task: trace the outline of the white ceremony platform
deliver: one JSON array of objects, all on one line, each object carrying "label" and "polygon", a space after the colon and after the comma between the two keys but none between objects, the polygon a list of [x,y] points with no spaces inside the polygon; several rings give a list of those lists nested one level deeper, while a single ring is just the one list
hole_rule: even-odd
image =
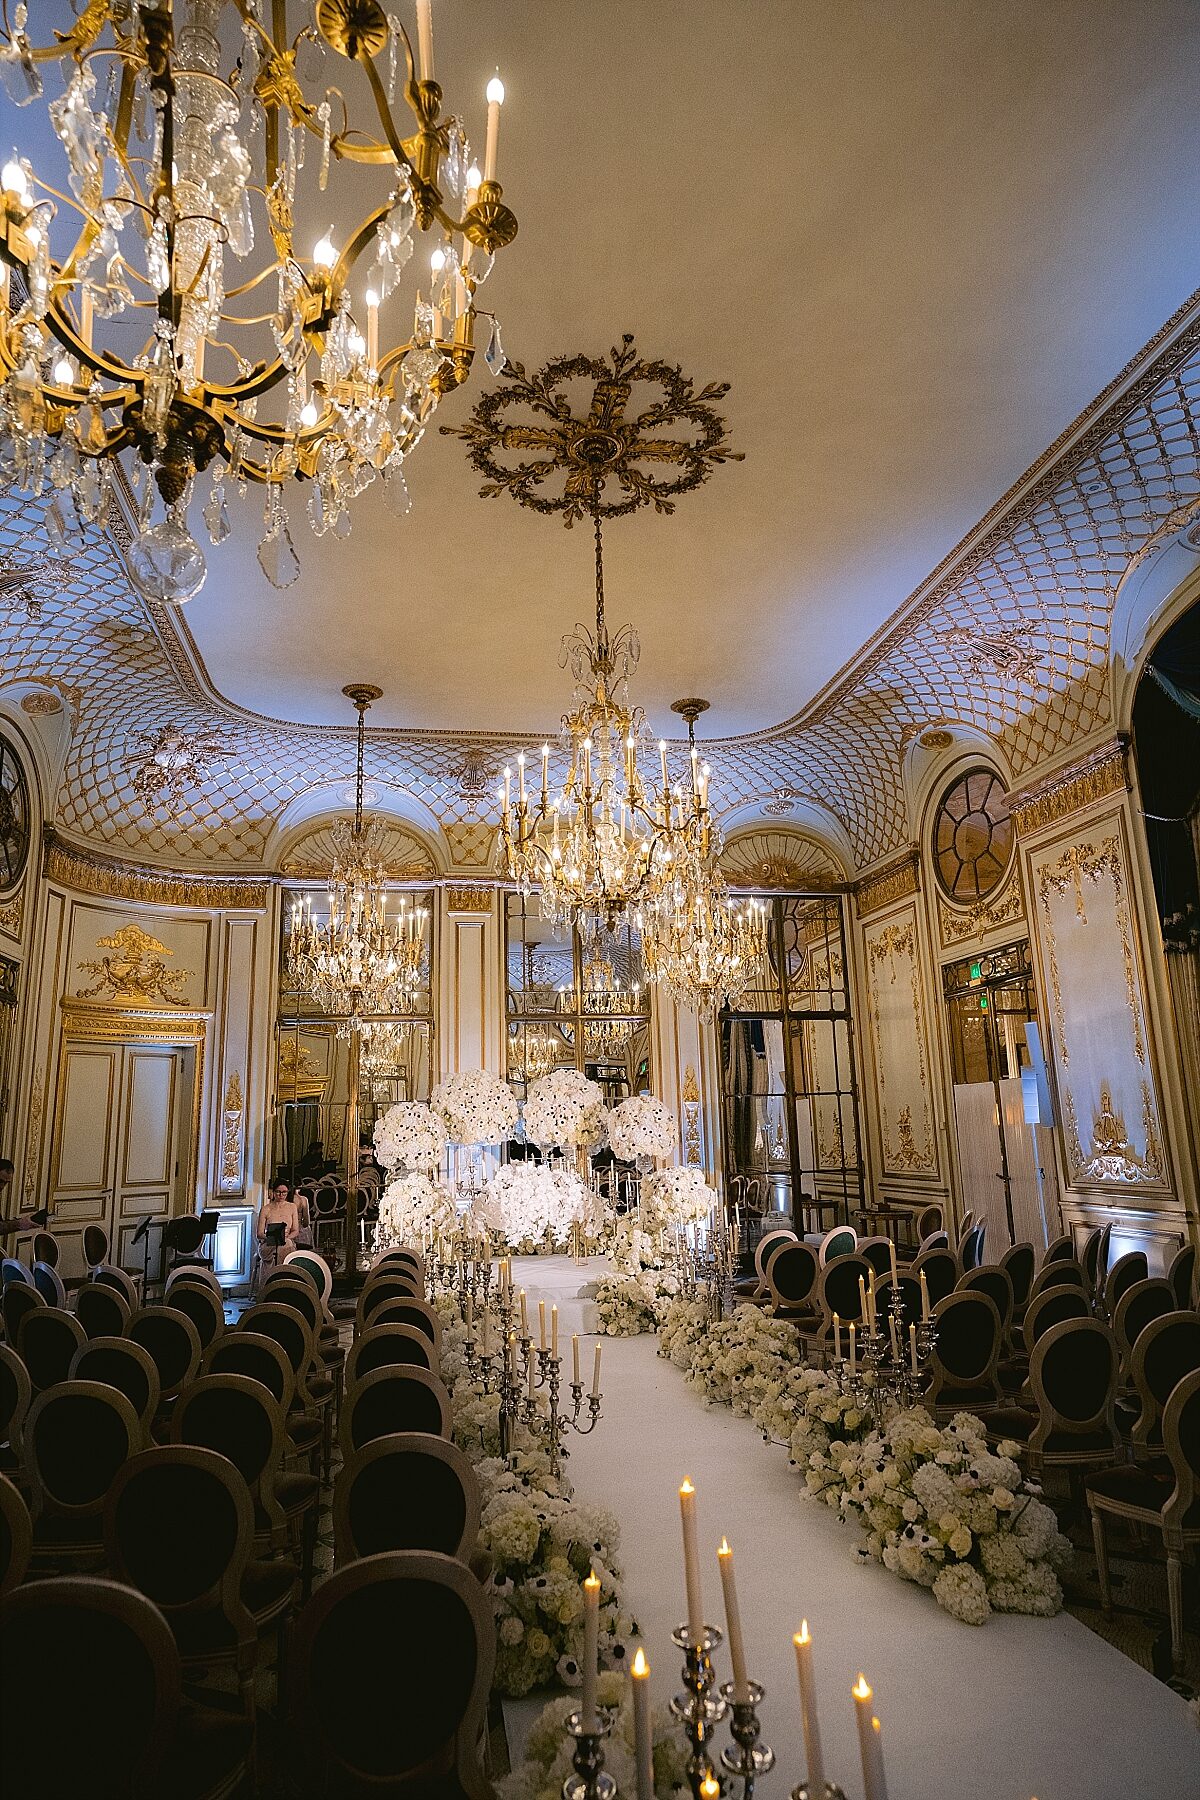
[{"label": "white ceremony platform", "polygon": [[[696,1483],[701,1542],[713,1551],[704,1568],[706,1619],[724,1628],[715,1548],[725,1533],[734,1549],[750,1673],[765,1685],[764,1736],[777,1753],[776,1770],[755,1791],[766,1800],[782,1800],[805,1774],[792,1635],[806,1616],[814,1637],[827,1772],[856,1800],[862,1785],[850,1689],[861,1668],[874,1686],[892,1800],[1183,1800],[1200,1793],[1200,1732],[1186,1702],[1067,1613],[1050,1620],[995,1615],[977,1629],[944,1614],[929,1594],[854,1556],[855,1533],[818,1502],[806,1501],[784,1449],[764,1443],[749,1420],[703,1404],[676,1369],[658,1357],[656,1337],[603,1339],[604,1417],[592,1436],[570,1438],[569,1472],[582,1498],[609,1507],[620,1521],[626,1597],[644,1635],[655,1704],[664,1704],[679,1687],[679,1657],[669,1635],[685,1614],[677,1489],[685,1474]],[[559,1257],[514,1260],[513,1282],[560,1308],[560,1332],[588,1329],[591,1307],[581,1293],[607,1266]],[[514,1763],[545,1696],[504,1706]],[[717,1676],[729,1679],[727,1651],[721,1649]]]}]

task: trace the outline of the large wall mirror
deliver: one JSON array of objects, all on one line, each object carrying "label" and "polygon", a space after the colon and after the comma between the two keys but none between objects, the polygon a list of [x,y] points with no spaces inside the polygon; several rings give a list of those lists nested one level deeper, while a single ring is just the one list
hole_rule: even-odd
[{"label": "large wall mirror", "polygon": [[306,887],[285,891],[278,971],[273,1168],[294,1182],[350,1173],[354,1148],[350,1141],[353,1090],[356,1085],[360,1166],[371,1149],[375,1120],[398,1100],[428,1100],[434,1080],[435,892],[428,890],[405,890],[405,903],[425,911],[427,918],[420,984],[409,1012],[371,1018],[360,1035],[356,1083],[345,1020],[323,1012],[288,977],[288,921],[293,900],[306,902],[318,924],[327,922],[329,901],[326,890]]},{"label": "large wall mirror", "polygon": [[577,1067],[601,1085],[610,1106],[649,1087],[649,1003],[639,933],[628,925],[585,942],[579,932],[560,933],[541,918],[536,897],[508,892],[504,897],[504,938],[506,981],[506,1079],[522,1098],[535,1078],[559,1066]]}]

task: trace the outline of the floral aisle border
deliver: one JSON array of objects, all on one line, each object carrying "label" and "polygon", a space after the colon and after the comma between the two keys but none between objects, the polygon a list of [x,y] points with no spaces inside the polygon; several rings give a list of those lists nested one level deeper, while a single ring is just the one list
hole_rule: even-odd
[{"label": "floral aisle border", "polygon": [[729,1318],[713,1319],[709,1304],[681,1298],[668,1305],[658,1349],[710,1403],[723,1403],[751,1419],[768,1440],[788,1445],[791,1461],[804,1473],[804,1495],[823,1498],[842,1520],[858,1523],[864,1535],[858,1554],[883,1563],[892,1573],[931,1589],[941,1607],[966,1623],[983,1624],[993,1611],[1051,1617],[1062,1608],[1058,1571],[1071,1558],[1071,1547],[1037,1485],[1021,1475],[1016,1443],[1001,1442],[996,1453],[989,1452],[983,1426],[973,1414],[959,1413],[943,1428],[922,1407],[895,1413],[881,1432],[837,1371],[817,1370],[802,1363],[794,1328],[753,1306],[741,1306]]},{"label": "floral aisle border", "polygon": [[622,1592],[619,1524],[609,1511],[580,1502],[566,1477],[551,1475],[548,1456],[518,1426],[518,1447],[505,1461],[500,1454],[499,1397],[469,1375],[466,1354],[467,1332],[456,1298],[443,1294],[433,1301],[441,1323],[441,1376],[451,1396],[453,1439],[473,1463],[481,1491],[481,1524],[477,1548],[491,1563],[490,1587],[498,1644],[493,1689],[503,1697],[518,1697],[545,1685],[577,1686],[583,1646],[583,1600],[581,1584],[591,1568],[601,1581],[599,1652],[602,1667],[622,1672],[628,1666],[636,1624],[626,1610]]}]

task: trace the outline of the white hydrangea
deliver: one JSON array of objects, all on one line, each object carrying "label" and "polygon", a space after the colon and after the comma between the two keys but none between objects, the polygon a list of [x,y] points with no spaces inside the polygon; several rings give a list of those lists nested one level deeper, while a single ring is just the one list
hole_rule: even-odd
[{"label": "white hydrangea", "polygon": [[568,1244],[572,1225],[585,1222],[589,1213],[589,1191],[575,1173],[525,1161],[504,1165],[490,1182],[476,1210],[480,1222],[490,1230],[501,1233],[509,1244],[537,1244],[547,1239],[559,1247]]},{"label": "white hydrangea", "polygon": [[391,1106],[376,1122],[373,1135],[376,1154],[386,1169],[430,1170],[439,1165],[447,1147],[447,1133],[442,1121],[426,1103],[403,1102]]},{"label": "white hydrangea", "polygon": [[695,1167],[677,1166],[651,1172],[643,1179],[641,1190],[641,1212],[646,1229],[652,1232],[670,1230],[696,1223],[708,1224],[719,1201],[716,1193],[708,1184],[703,1170]]},{"label": "white hydrangea", "polygon": [[482,1069],[449,1075],[433,1090],[430,1105],[442,1122],[450,1142],[457,1145],[495,1144],[504,1142],[512,1135],[518,1119],[518,1104],[511,1088],[494,1074]]},{"label": "white hydrangea", "polygon": [[523,1109],[525,1133],[528,1140],[542,1147],[573,1148],[577,1146],[593,1147],[602,1139],[601,1121],[604,1111],[604,1097],[599,1085],[575,1068],[559,1068],[535,1079],[530,1085]]},{"label": "white hydrangea", "polygon": [[452,1195],[424,1171],[414,1170],[391,1179],[384,1189],[379,1202],[379,1239],[381,1247],[393,1244],[413,1244],[425,1242],[431,1234],[454,1230],[456,1214]]},{"label": "white hydrangea", "polygon": [[632,1095],[621,1102],[609,1113],[607,1122],[609,1143],[615,1157],[621,1162],[634,1162],[643,1157],[653,1160],[665,1159],[674,1153],[677,1145],[677,1122],[673,1113],[659,1100],[648,1094]]}]

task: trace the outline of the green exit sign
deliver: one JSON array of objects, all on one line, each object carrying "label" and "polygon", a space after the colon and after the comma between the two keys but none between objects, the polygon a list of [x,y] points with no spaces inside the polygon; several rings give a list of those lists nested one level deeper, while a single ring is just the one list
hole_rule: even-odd
[{"label": "green exit sign", "polygon": [[972,982],[978,982],[981,978],[981,965],[978,961],[970,964],[969,977]]}]

